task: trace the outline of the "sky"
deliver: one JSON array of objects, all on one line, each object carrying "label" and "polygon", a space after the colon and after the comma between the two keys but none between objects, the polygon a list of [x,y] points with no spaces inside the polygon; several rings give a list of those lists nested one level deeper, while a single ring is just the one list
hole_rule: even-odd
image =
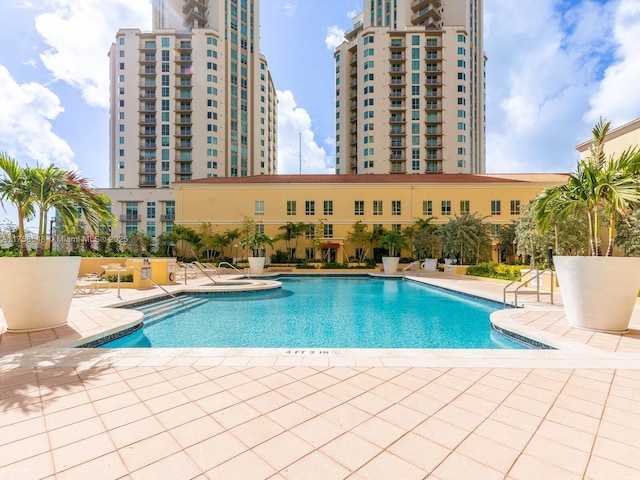
[{"label": "sky", "polygon": [[[566,172],[574,169],[578,155],[575,145],[590,139],[591,128],[601,116],[611,121],[614,128],[640,117],[640,0],[484,0],[484,13],[486,68],[486,137],[487,173]],[[54,163],[64,168],[77,169],[99,187],[108,187],[109,63],[107,53],[119,28],[151,29],[151,0],[1,0],[0,13],[0,149],[28,165]],[[279,97],[279,173],[333,173],[335,163],[334,50],[352,25],[351,18],[362,10],[363,0],[262,0],[261,5],[261,51],[266,57]]]}]

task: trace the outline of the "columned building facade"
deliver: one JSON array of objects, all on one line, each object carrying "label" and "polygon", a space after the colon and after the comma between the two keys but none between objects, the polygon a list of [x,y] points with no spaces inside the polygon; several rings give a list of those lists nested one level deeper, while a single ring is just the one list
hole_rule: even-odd
[{"label": "columned building facade", "polygon": [[483,52],[482,0],[365,0],[362,13],[354,18],[352,28],[334,54],[336,70],[336,174],[424,173],[485,173],[485,56]]}]

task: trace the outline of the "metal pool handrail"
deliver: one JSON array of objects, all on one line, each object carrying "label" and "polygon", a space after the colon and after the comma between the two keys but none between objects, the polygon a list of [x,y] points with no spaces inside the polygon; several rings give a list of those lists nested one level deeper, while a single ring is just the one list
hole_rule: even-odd
[{"label": "metal pool handrail", "polygon": [[[235,266],[228,262],[225,261],[223,262],[218,263],[218,268],[220,268],[222,266],[228,267],[245,276],[248,278],[250,278],[248,274],[246,272],[242,272],[237,268]],[[220,274],[219,271],[218,274]]]},{"label": "metal pool handrail", "polygon": [[[135,266],[126,267],[131,268],[137,271],[144,277],[151,281],[154,285],[158,287],[169,296],[178,301],[187,311],[190,307],[182,301],[179,297],[173,294],[166,289],[161,285],[159,284],[146,274],[140,269]],[[122,268],[118,270],[118,298],[122,300],[120,296],[120,274],[121,270],[126,269],[126,268]]]},{"label": "metal pool handrail", "polygon": [[[518,308],[518,293],[523,294],[536,294],[538,303],[540,300],[540,295],[550,295],[550,303],[554,305],[554,270],[550,268],[547,268],[543,270],[537,270],[526,282],[522,283],[513,290],[509,291],[507,289],[515,283],[521,282],[524,276],[534,272],[535,269],[529,269],[517,279],[506,285],[503,290],[503,307],[506,307],[507,302],[506,298],[508,293],[514,293],[514,306]],[[519,291],[530,282],[538,279],[545,273],[550,273],[550,292],[540,292],[540,282],[536,281],[536,291]]]}]

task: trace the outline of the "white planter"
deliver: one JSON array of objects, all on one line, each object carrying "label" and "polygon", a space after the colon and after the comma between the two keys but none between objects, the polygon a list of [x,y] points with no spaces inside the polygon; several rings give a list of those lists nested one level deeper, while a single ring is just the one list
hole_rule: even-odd
[{"label": "white planter", "polygon": [[437,259],[425,259],[425,260],[422,265],[422,269],[430,271],[436,271],[437,269],[437,263],[438,263]]},{"label": "white planter", "polygon": [[0,262],[0,305],[10,332],[34,331],[58,327],[66,324],[78,274],[81,257],[1,257]]},{"label": "white planter", "polygon": [[382,257],[383,265],[385,274],[395,274],[397,271],[398,266],[399,262],[399,257]]},{"label": "white planter", "polygon": [[248,258],[250,270],[251,275],[252,274],[259,274],[263,273],[265,263],[266,259],[265,257],[250,257]]},{"label": "white planter", "polygon": [[622,257],[597,257],[555,256],[554,262],[564,305],[567,321],[571,326],[588,329],[609,332],[623,332],[627,331],[640,287],[640,258]]}]

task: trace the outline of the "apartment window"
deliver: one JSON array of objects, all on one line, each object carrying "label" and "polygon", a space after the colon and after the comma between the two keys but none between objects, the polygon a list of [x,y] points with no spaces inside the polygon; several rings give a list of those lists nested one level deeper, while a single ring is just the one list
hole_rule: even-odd
[{"label": "apartment window", "polygon": [[460,203],[460,214],[469,214],[470,212],[470,201],[468,200],[461,200]]},{"label": "apartment window", "polygon": [[288,202],[287,200],[287,215],[289,216],[296,215],[296,203],[295,199],[294,201],[289,200]]},{"label": "apartment window", "polygon": [[359,216],[365,215],[364,214],[364,201],[362,200],[356,200],[354,203],[354,215]]},{"label": "apartment window", "polygon": [[392,200],[392,215],[401,215],[401,201],[399,200]]},{"label": "apartment window", "polygon": [[151,237],[155,237],[156,235],[156,225],[155,221],[148,221],[147,224],[147,235],[149,235]]},{"label": "apartment window", "polygon": [[412,171],[419,171],[420,169],[420,161],[418,160],[412,160]]},{"label": "apartment window", "polygon": [[156,213],[156,207],[155,202],[147,202],[147,218],[150,219],[155,219]]},{"label": "apartment window", "polygon": [[441,203],[441,214],[444,216],[450,216],[451,214],[451,201],[449,200],[443,200]]},{"label": "apartment window", "polygon": [[491,203],[491,215],[500,215],[501,213],[501,201],[499,200],[492,200]]},{"label": "apartment window", "polygon": [[262,200],[256,200],[254,203],[254,215],[257,216],[263,216],[264,214],[264,201]]},{"label": "apartment window", "polygon": [[422,210],[423,208],[423,215],[426,216],[432,216],[433,214],[433,204],[432,200],[425,200],[421,203],[423,204]]},{"label": "apartment window", "polygon": [[333,201],[331,200],[325,200],[324,203],[323,210],[323,214],[326,215],[333,215]]},{"label": "apartment window", "polygon": [[305,215],[315,215],[315,201],[305,201]]},{"label": "apartment window", "polygon": [[374,200],[373,203],[373,215],[375,216],[379,216],[383,215],[383,201],[381,200]]},{"label": "apartment window", "polygon": [[331,224],[325,224],[324,227],[324,238],[333,238],[333,225]]},{"label": "apartment window", "polygon": [[511,200],[510,203],[510,214],[513,215],[520,215],[520,200]]}]

